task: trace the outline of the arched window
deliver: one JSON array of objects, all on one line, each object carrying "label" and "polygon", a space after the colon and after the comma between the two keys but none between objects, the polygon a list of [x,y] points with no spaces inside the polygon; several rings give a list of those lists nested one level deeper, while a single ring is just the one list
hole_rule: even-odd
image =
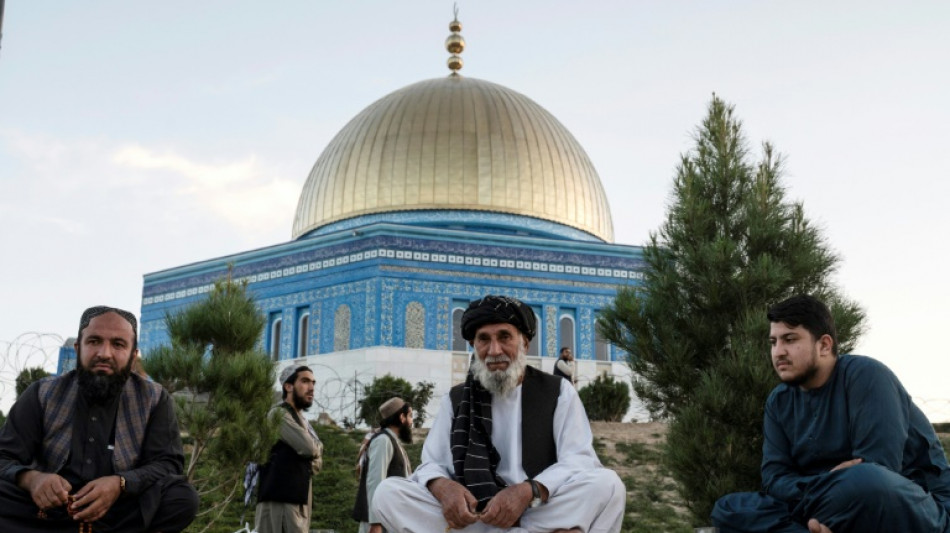
[{"label": "arched window", "polygon": [[425,311],[423,305],[418,302],[411,302],[406,306],[405,317],[405,346],[408,348],[416,348],[421,349],[425,347]]},{"label": "arched window", "polygon": [[594,345],[595,355],[595,359],[599,361],[610,361],[610,345],[606,339],[602,335],[596,322],[595,321],[594,327],[595,347]]},{"label": "arched window", "polygon": [[572,353],[576,353],[575,344],[575,326],[574,319],[571,315],[563,314],[559,320],[559,344],[555,356],[559,356],[561,348],[566,347],[570,349]]},{"label": "arched window", "polygon": [[272,361],[278,361],[280,357],[281,328],[282,322],[282,318],[272,318],[270,329],[270,338],[269,353]]},{"label": "arched window", "polygon": [[468,342],[462,337],[461,328],[461,318],[464,313],[464,308],[455,308],[452,312],[452,345],[451,347],[452,351],[461,352],[466,352],[468,348]]},{"label": "arched window", "polygon": [[299,317],[298,321],[296,357],[300,358],[308,356],[307,349],[307,342],[309,338],[309,319],[310,315],[309,312],[305,312]]},{"label": "arched window", "polygon": [[535,337],[530,341],[527,352],[527,355],[534,356],[540,356],[540,350],[543,325],[544,323],[540,309],[532,307],[537,319],[537,329]]},{"label": "arched window", "polygon": [[348,305],[342,304],[336,309],[334,317],[334,351],[344,351],[349,349],[350,333],[350,322],[351,312]]}]

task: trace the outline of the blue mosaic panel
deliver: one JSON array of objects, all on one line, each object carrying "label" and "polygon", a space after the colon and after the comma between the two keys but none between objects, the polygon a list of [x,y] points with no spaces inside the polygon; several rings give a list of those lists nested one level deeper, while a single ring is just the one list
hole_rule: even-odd
[{"label": "blue mosaic panel", "polygon": [[[405,345],[405,308],[409,301],[418,301],[425,309],[424,348],[450,350],[452,326],[451,315],[452,302],[473,300],[487,293],[510,294],[542,310],[542,353],[547,356],[557,344],[557,314],[562,307],[577,313],[577,358],[593,358],[592,313],[612,301],[616,286],[638,284],[643,264],[639,249],[633,247],[536,239],[524,242],[500,237],[496,243],[439,240],[431,231],[423,237],[408,233],[428,231],[423,228],[411,228],[406,235],[378,234],[341,238],[312,238],[147,275],[143,296],[141,335],[143,347],[167,342],[163,313],[179,309],[203,298],[216,280],[228,272],[226,261],[233,261],[232,277],[247,283],[264,313],[280,312],[291,325],[300,306],[311,309],[309,353],[333,352],[333,315],[341,303],[351,308],[350,348]],[[282,330],[281,347],[282,357],[294,356],[293,327]],[[399,227],[385,226],[387,232],[401,231]]]},{"label": "blue mosaic panel", "polygon": [[348,270],[361,263],[375,264],[408,261],[416,263],[439,264],[452,268],[478,272],[510,271],[554,278],[575,277],[604,278],[614,283],[641,280],[644,266],[639,249],[610,245],[601,245],[612,253],[583,253],[566,250],[572,246],[547,249],[500,244],[480,244],[386,235],[362,238],[342,244],[322,245],[316,241],[298,241],[281,247],[284,255],[273,257],[259,251],[204,262],[200,273],[190,274],[195,268],[184,267],[146,276],[143,292],[143,306],[202,295],[210,291],[215,281],[227,277],[229,266],[234,280],[252,285],[272,283],[323,271]]},{"label": "blue mosaic panel", "polygon": [[405,346],[408,348],[415,348],[420,349],[425,347],[426,329],[425,309],[421,303],[417,301],[410,301],[405,308]]},{"label": "blue mosaic panel", "polygon": [[364,215],[336,222],[318,228],[302,238],[308,238],[361,228],[371,224],[388,223],[450,228],[457,227],[509,234],[521,234],[528,233],[577,241],[603,242],[603,240],[588,233],[566,225],[532,217],[482,211],[415,210]]},{"label": "blue mosaic panel", "polygon": [[556,357],[558,353],[557,350],[557,307],[552,305],[546,305],[544,308],[544,314],[545,318],[544,325],[546,333],[545,336],[546,341],[543,353],[544,356],[552,356]]},{"label": "blue mosaic panel", "polygon": [[351,312],[349,306],[342,304],[336,308],[334,315],[334,322],[333,326],[334,332],[333,351],[344,351],[350,349],[351,327]]}]

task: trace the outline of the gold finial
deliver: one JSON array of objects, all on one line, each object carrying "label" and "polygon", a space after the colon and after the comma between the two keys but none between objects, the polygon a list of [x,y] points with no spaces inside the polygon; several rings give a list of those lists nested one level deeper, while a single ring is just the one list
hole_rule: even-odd
[{"label": "gold finial", "polygon": [[452,70],[452,75],[458,75],[458,71],[463,67],[463,62],[459,54],[464,50],[465,42],[460,33],[462,26],[458,19],[458,7],[456,3],[454,6],[454,20],[449,24],[449,28],[452,33],[445,41],[446,49],[452,54],[449,58],[447,62],[448,67]]}]

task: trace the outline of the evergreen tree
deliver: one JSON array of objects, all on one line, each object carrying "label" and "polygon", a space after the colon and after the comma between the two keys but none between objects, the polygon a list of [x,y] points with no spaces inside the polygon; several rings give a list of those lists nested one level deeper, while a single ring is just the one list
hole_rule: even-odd
[{"label": "evergreen tree", "polygon": [[[145,370],[154,379],[175,395],[177,416],[186,438],[186,475],[201,494],[214,493],[225,496],[212,502],[201,501],[201,513],[209,516],[202,519],[206,531],[243,486],[244,469],[247,462],[266,462],[270,447],[277,441],[277,418],[268,414],[275,400],[273,364],[257,345],[266,321],[244,286],[228,281],[217,282],[208,297],[174,315],[167,314],[165,319],[172,345],[159,347],[144,359]],[[198,463],[211,467],[201,469],[202,475],[198,475]]]},{"label": "evergreen tree", "polygon": [[18,375],[15,380],[15,385],[16,399],[33,383],[43,378],[52,375],[41,367],[31,367],[29,368],[24,368]]},{"label": "evergreen tree", "polygon": [[422,427],[426,417],[426,407],[433,394],[434,384],[430,382],[419,382],[415,388],[405,379],[387,374],[377,378],[364,388],[364,396],[359,401],[359,419],[368,425],[375,427],[380,423],[378,408],[381,404],[393,397],[397,396],[409,402],[413,411],[414,427]]},{"label": "evergreen tree", "polygon": [[732,491],[759,491],[764,404],[769,392],[778,382],[769,362],[767,306],[798,293],[809,293],[827,302],[836,321],[841,353],[848,353],[861,333],[864,314],[859,306],[843,297],[831,281],[839,259],[828,246],[818,229],[806,219],[802,203],[786,201],[781,179],[782,160],[766,142],[761,160],[753,164],[733,108],[714,95],[707,116],[695,135],[695,149],[681,157],[675,177],[672,202],[665,221],[643,250],[647,267],[641,288],[622,287],[613,303],[604,310],[599,323],[605,337],[629,354],[629,363],[634,372],[634,389],[654,417],[669,419],[669,431],[664,456],[698,525],[706,521],[715,499]]}]

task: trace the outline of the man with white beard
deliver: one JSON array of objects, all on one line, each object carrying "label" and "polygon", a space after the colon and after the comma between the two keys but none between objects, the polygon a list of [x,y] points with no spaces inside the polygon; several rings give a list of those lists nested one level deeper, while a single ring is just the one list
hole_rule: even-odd
[{"label": "man with white beard", "polygon": [[526,350],[536,331],[537,319],[529,306],[514,298],[490,295],[470,303],[461,320],[462,335],[476,351],[466,380],[443,398],[441,408],[424,444],[421,464],[410,479],[390,477],[378,486],[373,504],[386,532],[427,533],[455,530],[471,533],[518,532],[525,533],[615,533],[620,530],[626,499],[625,489],[617,474],[601,465],[592,447],[592,435],[586,413],[574,388],[567,381],[527,366]]}]

